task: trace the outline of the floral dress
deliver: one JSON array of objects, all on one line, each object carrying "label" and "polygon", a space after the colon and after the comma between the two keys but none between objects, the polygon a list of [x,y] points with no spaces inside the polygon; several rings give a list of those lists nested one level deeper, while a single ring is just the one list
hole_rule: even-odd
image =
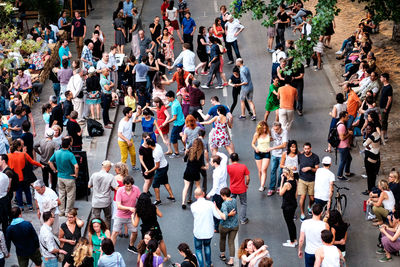
[{"label": "floral dress", "polygon": [[169,60],[174,61],[174,56],[173,49],[174,49],[172,41],[174,37],[170,36],[166,39],[164,37],[161,39],[161,43],[166,45],[164,47],[163,45],[163,50],[165,58],[165,60]]},{"label": "floral dress", "polygon": [[212,135],[211,139],[210,146],[214,148],[224,147],[229,145],[232,143],[231,142],[227,127],[228,127],[227,123],[221,123],[219,117],[215,122],[215,127],[212,131]]}]

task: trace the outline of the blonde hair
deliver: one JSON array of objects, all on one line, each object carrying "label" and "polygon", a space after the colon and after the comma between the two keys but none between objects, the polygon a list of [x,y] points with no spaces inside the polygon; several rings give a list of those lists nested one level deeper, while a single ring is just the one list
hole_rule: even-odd
[{"label": "blonde hair", "polygon": [[125,163],[119,162],[115,164],[115,169],[118,169],[119,171],[119,175],[120,175],[124,178],[129,175],[129,171],[127,165]]},{"label": "blonde hair", "polygon": [[90,248],[88,240],[85,238],[80,238],[79,241],[76,246],[72,255],[72,256],[74,260],[74,266],[78,267],[81,266],[85,257],[91,257],[92,255],[92,249]]},{"label": "blonde hair", "polygon": [[200,160],[201,155],[203,154],[204,148],[203,142],[198,138],[196,138],[193,142],[192,146],[189,150],[188,153],[188,157],[189,161],[191,161],[195,160],[195,157],[198,160]]},{"label": "blonde hair", "polygon": [[399,176],[399,172],[395,170],[392,170],[389,175],[392,175],[394,179],[394,183],[399,183],[400,181]]},{"label": "blonde hair", "polygon": [[[268,125],[265,121],[261,121],[257,124],[256,128],[256,132],[258,136],[258,137],[264,134],[268,134],[268,135],[270,134],[270,130]],[[266,132],[264,132],[264,127],[268,128],[267,129]]]},{"label": "blonde hair", "polygon": [[290,168],[286,167],[284,167],[283,170],[284,173],[287,173],[290,178],[293,178],[294,176],[293,172]]},{"label": "blonde hair", "polygon": [[379,185],[383,191],[385,191],[389,190],[389,188],[388,181],[386,179],[382,179],[379,181]]}]

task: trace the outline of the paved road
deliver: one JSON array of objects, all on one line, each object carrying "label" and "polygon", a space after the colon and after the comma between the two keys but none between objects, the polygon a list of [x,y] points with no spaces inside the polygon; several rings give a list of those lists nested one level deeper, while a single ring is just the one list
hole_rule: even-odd
[{"label": "paved road", "polygon": [[[249,120],[242,121],[236,120],[232,132],[236,150],[239,154],[242,162],[248,166],[251,173],[251,181],[248,194],[248,215],[251,223],[241,226],[238,235],[239,244],[244,238],[262,237],[268,245],[274,262],[274,266],[304,266],[304,261],[297,258],[297,249],[284,248],[280,245],[288,239],[287,229],[280,208],[281,200],[280,196],[267,197],[265,193],[258,192],[259,183],[252,150],[250,146],[252,136],[256,123]],[[324,71],[315,72],[310,69],[306,70],[304,101],[304,117],[296,117],[289,138],[297,140],[300,145],[307,141],[312,143],[314,152],[322,158],[325,154],[324,150],[326,143],[327,130],[330,122],[329,111],[334,102],[334,92]],[[347,250],[347,256],[348,266],[376,266],[379,258],[374,252],[376,247],[377,229],[364,220],[362,209],[363,197],[359,194],[366,187],[366,181],[359,176],[363,173],[361,157],[354,148],[352,171],[358,175],[349,182],[344,184],[352,190],[347,194],[349,201],[345,220],[351,223],[349,231]],[[164,215],[160,222],[168,250],[172,257],[173,261],[181,260],[176,248],[180,242],[187,242],[193,249],[193,239],[192,230],[193,220],[190,210],[184,210],[180,209],[181,192],[183,185],[182,178],[185,165],[181,159],[171,159],[169,174],[171,186],[177,199],[177,203],[171,203],[165,198],[168,196],[165,190],[160,191],[163,203],[160,208]],[[239,38],[240,51],[246,65],[250,68],[255,89],[254,98],[258,115],[257,119],[262,119],[270,79],[271,57],[266,52],[266,30],[260,26],[259,22],[250,20],[250,14],[241,20],[246,28]],[[211,26],[217,14],[218,8],[221,4],[229,5],[229,1],[206,0],[208,1],[189,1],[192,15],[198,26],[202,25]],[[142,17],[143,23],[148,27],[154,16],[159,15],[159,1],[153,0],[145,1]],[[210,107],[209,98],[214,95],[218,96],[223,104],[230,104],[232,100],[230,93],[232,88],[228,88],[228,97],[223,97],[222,90],[211,89],[205,90],[206,96],[205,111]],[[212,241],[212,257],[214,266],[225,266],[218,258],[219,252],[218,246],[219,238],[216,234]],[[111,146],[109,158],[113,161],[119,161],[119,152],[115,137],[111,141]],[[141,188],[143,180],[139,173],[135,173],[134,177],[137,185]],[[126,243],[118,242],[119,251],[126,252]],[[225,65],[225,73],[229,77],[232,67]],[[397,266],[399,262],[397,258],[387,266]],[[136,135],[140,136],[141,132],[140,125],[137,125]],[[128,262],[134,261],[127,251],[126,258]],[[240,114],[237,108],[234,112],[235,118]],[[138,137],[135,141],[136,148],[140,145]],[[298,233],[300,228],[300,221],[296,222]],[[209,186],[211,183],[211,171],[209,171]],[[337,166],[333,166],[333,171],[336,172]],[[272,115],[268,123],[272,123]],[[343,182],[337,183],[343,185]]]},{"label": "paved road", "polygon": [[[280,208],[281,198],[277,196],[267,197],[265,193],[258,192],[259,183],[252,150],[250,146],[252,136],[256,123],[249,120],[241,121],[236,119],[233,131],[233,140],[242,162],[247,165],[251,173],[251,181],[248,193],[248,216],[250,220],[249,224],[240,226],[238,237],[239,244],[245,238],[262,237],[268,245],[271,255],[275,262],[274,266],[304,266],[303,260],[298,259],[296,249],[290,248],[284,248],[280,245],[288,239],[287,229]],[[296,118],[289,138],[297,140],[300,145],[306,142],[311,142],[313,146],[313,151],[322,158],[325,154],[324,150],[328,126],[330,122],[329,111],[334,101],[334,91],[323,71],[315,72],[309,69],[306,72],[305,85],[304,116]],[[353,166],[352,171],[358,175],[346,184],[351,190],[348,194],[349,203],[345,220],[351,223],[348,237],[347,254],[348,266],[377,266],[378,256],[374,253],[378,230],[364,220],[362,209],[363,197],[359,194],[366,188],[366,181],[359,177],[363,172],[362,163],[357,150],[353,150]],[[164,215],[160,222],[169,253],[172,257],[173,262],[182,261],[176,247],[181,242],[187,242],[193,249],[193,236],[192,232],[193,220],[190,210],[184,210],[180,209],[181,193],[183,186],[182,178],[185,165],[181,159],[171,159],[169,174],[171,186],[177,199],[177,203],[171,203],[166,199],[167,195],[165,190],[160,191],[163,203],[160,208]],[[271,57],[265,52],[266,30],[260,26],[259,22],[251,20],[249,14],[242,21],[246,28],[239,38],[239,44],[241,53],[246,65],[250,68],[255,88],[254,97],[259,120],[263,118],[265,101],[270,79]],[[200,1],[188,0],[193,17],[198,25],[211,26],[217,14],[219,5],[229,5],[228,0],[206,0]],[[109,41],[113,32],[110,23],[115,4],[110,5],[106,0],[100,0],[97,4],[95,13],[87,19],[90,30],[96,22],[101,24]],[[145,0],[142,19],[146,27],[152,22],[154,16],[159,15],[160,0]],[[205,90],[207,100],[205,110],[210,107],[209,98],[214,95],[218,96],[223,104],[230,104],[232,100],[230,93],[231,88],[227,88],[229,97],[223,97],[223,91],[213,89]],[[127,264],[130,265],[136,263],[136,256],[126,251],[128,240],[118,240],[116,250],[121,252]],[[115,130],[111,140],[108,158],[114,162],[118,162],[120,157]],[[219,238],[216,234],[212,241],[212,259],[215,266],[226,266],[218,258],[219,250],[218,246]],[[142,189],[143,181],[140,173],[136,171],[133,175],[138,186]],[[385,266],[398,266],[400,260],[396,259]],[[34,110],[36,121],[41,117],[39,108]],[[79,214],[84,214],[88,208],[83,201],[83,206]],[[231,66],[224,66],[227,77],[231,72]],[[137,137],[141,134],[141,126],[137,125]],[[138,137],[135,141],[136,149],[141,144]],[[209,171],[208,185],[211,185],[211,171]],[[234,112],[235,118],[239,115],[238,107]],[[297,231],[299,232],[300,222],[296,220]],[[91,171],[97,170],[96,166],[90,165]],[[274,117],[270,116],[269,125]],[[6,261],[8,266],[12,261]],[[48,94],[41,99],[46,99]],[[178,55],[177,49],[174,55]],[[336,171],[335,165],[332,171]]]}]

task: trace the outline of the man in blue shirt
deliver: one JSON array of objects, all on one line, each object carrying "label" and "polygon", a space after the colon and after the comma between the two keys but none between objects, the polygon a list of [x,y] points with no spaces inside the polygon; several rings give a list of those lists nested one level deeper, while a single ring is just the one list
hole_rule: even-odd
[{"label": "man in blue shirt", "polygon": [[72,58],[72,54],[71,53],[68,45],[68,41],[66,40],[64,40],[58,51],[61,64],[61,68],[63,68],[63,64],[62,63],[63,59],[67,59],[68,61],[68,67],[70,64],[70,58]]},{"label": "man in blue shirt", "polygon": [[[49,161],[49,165],[53,172],[57,173],[58,178],[59,196],[61,203],[59,207],[59,216],[66,216],[64,215],[74,208],[74,204],[76,195],[76,187],[75,180],[78,176],[79,166],[73,153],[69,151],[72,142],[70,138],[64,138],[62,141],[61,149],[55,152]],[[56,169],[55,164],[57,167]]]},{"label": "man in blue shirt", "polygon": [[213,79],[214,75],[217,79],[217,84],[216,89],[221,89],[223,88],[219,70],[220,68],[220,58],[221,52],[219,47],[217,43],[217,38],[210,36],[209,39],[212,44],[211,49],[209,67],[210,67],[207,84],[200,87],[207,89],[208,89]]},{"label": "man in blue shirt", "polygon": [[102,112],[104,127],[108,129],[111,129],[113,124],[115,124],[114,122],[110,120],[109,115],[109,110],[111,105],[112,99],[112,88],[114,87],[114,83],[108,78],[109,76],[109,70],[105,67],[100,75],[100,85],[102,90],[101,103],[103,108],[103,112]]},{"label": "man in blue shirt", "polygon": [[170,102],[172,117],[167,123],[169,124],[169,123],[173,122],[173,127],[171,133],[170,141],[173,145],[174,150],[175,152],[169,157],[172,158],[179,157],[178,143],[178,139],[180,139],[180,134],[182,131],[183,127],[185,123],[185,118],[182,109],[181,105],[177,99],[175,97],[175,93],[172,91],[168,91],[166,95],[168,101]]},{"label": "man in blue shirt", "polygon": [[253,114],[251,117],[252,121],[256,120],[256,112],[254,102],[252,101],[253,95],[253,86],[250,73],[249,68],[243,64],[243,59],[239,58],[236,61],[236,66],[240,68],[240,75],[241,83],[238,85],[241,86],[240,98],[241,102],[241,115],[238,119],[244,119],[246,118],[245,111],[245,100],[247,100]]},{"label": "man in blue shirt", "polygon": [[184,43],[189,43],[190,45],[190,50],[194,51],[193,50],[193,37],[196,30],[196,25],[195,21],[191,18],[191,14],[188,10],[185,14],[185,19],[184,17],[181,23],[181,24],[183,31],[183,35]]}]

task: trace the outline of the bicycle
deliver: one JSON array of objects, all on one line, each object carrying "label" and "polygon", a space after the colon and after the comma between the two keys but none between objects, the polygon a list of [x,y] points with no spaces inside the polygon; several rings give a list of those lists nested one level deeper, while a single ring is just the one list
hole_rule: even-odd
[{"label": "bicycle", "polygon": [[[329,209],[334,209],[338,211],[343,217],[347,206],[347,197],[345,194],[341,193],[340,194],[340,190],[349,190],[349,188],[345,187],[339,187],[335,184],[333,184],[336,189],[336,192],[334,197],[334,201],[335,202],[331,203],[331,208]],[[323,208],[322,214],[322,218],[325,218],[327,215],[327,206],[326,204]]]}]

